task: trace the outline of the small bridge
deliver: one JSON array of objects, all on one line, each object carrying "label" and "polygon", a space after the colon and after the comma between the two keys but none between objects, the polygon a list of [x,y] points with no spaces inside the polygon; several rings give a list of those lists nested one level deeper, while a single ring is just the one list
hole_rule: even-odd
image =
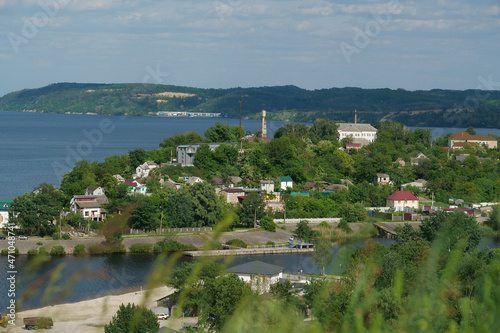
[{"label": "small bridge", "polygon": [[377,229],[380,236],[386,238],[395,239],[397,235],[396,229],[397,227],[401,227],[406,223],[407,223],[415,229],[420,227],[421,223],[422,222],[380,222],[374,224]]}]

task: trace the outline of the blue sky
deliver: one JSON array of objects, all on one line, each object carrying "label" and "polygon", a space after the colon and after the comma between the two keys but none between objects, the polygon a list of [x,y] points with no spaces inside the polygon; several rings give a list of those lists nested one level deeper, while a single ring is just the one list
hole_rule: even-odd
[{"label": "blue sky", "polygon": [[[481,78],[491,82],[500,82],[500,4],[497,0],[465,1],[457,0],[374,1],[266,0],[165,0],[0,0],[0,96],[16,90],[39,87],[56,82],[97,82],[101,83],[148,82],[210,88],[293,85],[308,89],[318,89],[334,87],[401,88],[412,90],[439,88],[452,89],[474,89],[481,86]],[[498,83],[493,88],[500,89]]]}]

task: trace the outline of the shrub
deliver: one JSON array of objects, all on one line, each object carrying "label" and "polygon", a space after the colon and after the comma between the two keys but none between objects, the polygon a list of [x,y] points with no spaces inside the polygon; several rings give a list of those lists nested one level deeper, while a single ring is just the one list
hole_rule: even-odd
[{"label": "shrub", "polygon": [[319,222],[318,227],[331,229],[331,226],[325,221],[324,221],[320,223]]},{"label": "shrub", "polygon": [[174,240],[165,240],[158,242],[155,244],[155,248],[157,246],[162,249],[161,250],[157,252],[173,252],[186,250],[190,250],[196,248],[192,245],[186,245]]},{"label": "shrub", "polygon": [[55,240],[59,240],[60,238],[58,233],[55,233],[52,235],[52,239]]},{"label": "shrub", "polygon": [[[1,251],[1,255],[9,255],[9,253],[8,249],[4,249]],[[19,249],[16,248],[14,252],[14,255],[19,255]]]},{"label": "shrub", "polygon": [[265,244],[268,245],[274,245],[276,244],[272,241],[269,241]]},{"label": "shrub", "polygon": [[267,231],[274,232],[276,231],[276,225],[271,217],[267,216],[266,216],[262,218],[260,222],[260,227],[265,230]]},{"label": "shrub", "polygon": [[79,244],[75,246],[74,249],[73,253],[74,255],[78,255],[85,254],[85,245],[81,244]]},{"label": "shrub", "polygon": [[60,245],[56,245],[58,246],[53,246],[50,252],[50,255],[55,256],[66,255],[66,253],[64,247]]},{"label": "shrub", "polygon": [[151,244],[139,243],[135,243],[137,244],[132,244],[130,247],[130,252],[135,253],[144,253],[151,252],[152,250],[152,246]]},{"label": "shrub", "polygon": [[38,249],[31,249],[29,250],[28,250],[27,254],[30,256],[34,255],[38,255],[39,251],[38,253]]},{"label": "shrub", "polygon": [[122,253],[126,253],[125,245],[121,244],[115,244],[103,243],[101,244],[95,244],[91,245],[88,249],[89,254],[111,254]]},{"label": "shrub", "polygon": [[39,254],[46,255],[50,254],[49,253],[45,248],[46,247],[40,247],[39,250]]},{"label": "shrub", "polygon": [[39,241],[35,244],[40,246],[43,245],[43,243]]},{"label": "shrub", "polygon": [[128,303],[127,305],[121,304],[116,314],[112,318],[110,322],[104,326],[104,333],[130,332],[138,332],[151,333],[159,331],[160,325],[155,314],[152,311],[141,305],[137,305]]},{"label": "shrub", "polygon": [[246,248],[247,246],[247,245],[243,240],[239,239],[232,239],[226,242],[226,244],[233,246],[234,246],[242,248]]},{"label": "shrub", "polygon": [[349,226],[348,222],[347,222],[343,217],[338,225],[339,228],[347,233],[351,233],[352,231]]},{"label": "shrub", "polygon": [[68,233],[64,233],[62,236],[62,239],[66,240],[70,240],[71,238],[71,237]]}]

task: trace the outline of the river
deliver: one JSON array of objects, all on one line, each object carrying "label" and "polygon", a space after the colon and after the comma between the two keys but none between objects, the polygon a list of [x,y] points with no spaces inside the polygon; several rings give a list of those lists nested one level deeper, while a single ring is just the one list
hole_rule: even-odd
[{"label": "river", "polygon": [[[76,161],[83,159],[102,161],[107,157],[116,154],[123,154],[138,147],[147,150],[159,148],[159,143],[168,137],[191,130],[203,135],[204,131],[219,121],[234,126],[239,125],[239,119],[221,118],[178,118],[105,116],[75,115],[0,111],[0,198],[13,198],[32,190],[36,186],[44,182],[59,185],[62,174],[71,169]],[[261,122],[257,120],[243,120],[242,125],[245,130],[253,132],[261,129]],[[433,137],[440,136],[450,132],[457,133],[461,128],[436,128],[431,128]],[[267,121],[268,136],[272,137],[275,131],[286,123],[285,122]],[[500,129],[477,129],[478,135],[491,133],[500,135]]]},{"label": "river", "polygon": [[[46,257],[47,261],[38,266],[34,271],[29,269],[36,262],[37,258],[24,255],[16,257],[17,276],[16,287],[17,300],[23,299],[22,303],[17,305],[22,309],[36,308],[43,306],[70,302],[74,302],[106,295],[106,294],[136,290],[146,285],[155,264],[159,259],[161,255],[153,254],[119,254],[115,255]],[[308,274],[320,274],[320,268],[311,263],[312,253],[299,254],[254,255],[246,256],[208,258],[224,263],[228,266],[237,265],[248,261],[257,260],[284,267],[284,273],[296,273],[299,269]],[[337,256],[338,251],[343,247],[349,245],[356,247],[364,244],[366,241],[353,241],[333,248],[334,262],[326,268],[327,273],[338,274],[342,271]],[[6,307],[8,299],[4,296],[8,289],[7,279],[9,275],[6,269],[0,272],[0,291],[3,295],[0,299],[0,311]],[[479,248],[500,248],[500,238],[484,237]],[[55,278],[54,287],[65,291],[55,297],[50,297],[46,291],[51,278]],[[206,258],[194,259],[190,257],[182,257],[175,262],[174,268],[186,261],[202,260]],[[373,240],[387,246],[394,244],[394,240],[379,238]],[[1,267],[7,267],[7,257],[1,255],[0,260]],[[22,293],[31,293],[28,298],[21,297]],[[171,258],[167,257],[163,261],[166,265]]]}]

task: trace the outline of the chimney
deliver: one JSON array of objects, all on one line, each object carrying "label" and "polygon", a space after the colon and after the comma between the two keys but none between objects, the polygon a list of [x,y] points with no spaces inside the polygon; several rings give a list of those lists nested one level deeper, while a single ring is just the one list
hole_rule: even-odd
[{"label": "chimney", "polygon": [[265,118],[266,116],[266,111],[264,110],[262,110],[262,132],[261,137],[263,138],[267,137],[267,127]]},{"label": "chimney", "polygon": [[355,110],[355,124],[357,124],[357,110]]}]

